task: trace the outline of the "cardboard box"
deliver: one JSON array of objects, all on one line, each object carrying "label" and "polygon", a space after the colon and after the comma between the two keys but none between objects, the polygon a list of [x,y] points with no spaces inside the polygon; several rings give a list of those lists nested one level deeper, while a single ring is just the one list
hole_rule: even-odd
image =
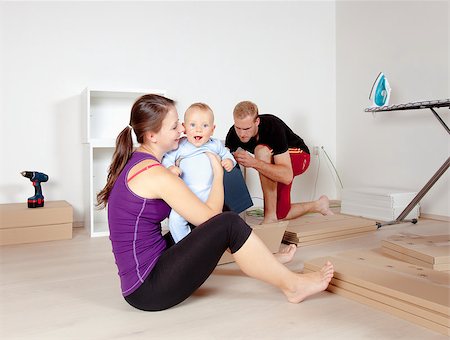
[{"label": "cardboard box", "polygon": [[[280,221],[282,222],[270,223],[272,224],[255,225],[251,226],[255,234],[260,238],[272,253],[278,253],[284,233],[288,224],[288,221]],[[227,251],[223,255],[219,261],[218,265],[234,262],[232,254]]]},{"label": "cardboard box", "polygon": [[53,240],[72,239],[73,213],[73,208],[67,201],[46,201],[44,207],[40,208],[28,208],[27,203],[0,204],[0,245],[4,245],[39,242]]}]

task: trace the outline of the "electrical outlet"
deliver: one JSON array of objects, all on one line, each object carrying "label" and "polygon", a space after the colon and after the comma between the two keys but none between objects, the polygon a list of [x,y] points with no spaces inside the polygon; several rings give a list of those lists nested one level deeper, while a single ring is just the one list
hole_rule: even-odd
[{"label": "electrical outlet", "polygon": [[313,150],[312,151],[313,155],[319,155],[319,146],[313,146]]}]

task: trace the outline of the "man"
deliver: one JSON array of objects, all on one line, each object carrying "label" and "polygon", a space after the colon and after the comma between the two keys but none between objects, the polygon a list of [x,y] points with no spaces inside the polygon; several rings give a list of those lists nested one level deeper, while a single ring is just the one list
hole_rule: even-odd
[{"label": "man", "polygon": [[[293,219],[310,212],[317,212],[327,216],[333,214],[329,207],[329,201],[326,196],[322,196],[316,201],[291,204],[290,194],[293,178],[305,172],[309,166],[310,160],[309,149],[302,139],[297,135],[278,117],[269,114],[259,115],[257,105],[249,101],[244,101],[237,104],[233,112],[234,126],[230,128],[226,138],[225,144],[230,150],[239,164],[245,167],[253,168],[258,171],[262,188],[264,201],[264,223],[269,223],[283,219]],[[254,158],[246,152],[254,153]]]}]

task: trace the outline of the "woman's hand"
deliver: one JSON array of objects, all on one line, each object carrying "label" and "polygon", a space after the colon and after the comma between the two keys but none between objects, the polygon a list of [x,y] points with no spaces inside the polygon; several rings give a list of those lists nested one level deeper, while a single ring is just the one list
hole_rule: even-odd
[{"label": "woman's hand", "polygon": [[[211,154],[211,164],[214,170],[214,175],[213,182],[210,194],[206,203],[201,201],[189,188],[180,177],[174,176],[172,172],[163,166],[155,166],[136,177],[129,184],[130,189],[139,196],[151,199],[162,199],[174,210],[189,222],[195,225],[199,225],[222,211],[223,201],[223,171],[219,161]],[[151,164],[156,164],[156,161],[150,160],[144,160],[138,164],[134,170],[135,172]]]},{"label": "woman's hand", "polygon": [[218,155],[215,154],[210,152],[206,152],[206,155],[209,157],[211,164],[214,176],[214,178],[218,178],[218,176],[221,178],[223,178],[223,168],[221,162],[221,160]]},{"label": "woman's hand", "polygon": [[176,175],[176,176],[180,177],[182,173],[182,170],[177,166],[173,165],[173,166],[168,167],[169,171]]}]

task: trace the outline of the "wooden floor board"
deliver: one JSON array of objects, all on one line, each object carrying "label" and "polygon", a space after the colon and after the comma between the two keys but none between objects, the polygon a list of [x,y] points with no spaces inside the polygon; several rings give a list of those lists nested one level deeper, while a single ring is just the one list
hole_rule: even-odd
[{"label": "wooden floor board", "polygon": [[412,256],[409,256],[401,252],[398,252],[388,247],[383,246],[382,248],[382,252],[387,255],[405,262],[428,268],[439,271],[449,271],[450,269],[450,263],[441,263],[435,264],[423,261]]},{"label": "wooden floor board", "polygon": [[431,236],[411,235],[394,235],[394,236],[382,241],[382,246],[432,264],[439,264],[450,263],[450,235],[435,235]]},{"label": "wooden floor board", "polygon": [[[155,313],[143,312],[132,308],[121,298],[119,281],[109,238],[90,238],[85,231],[74,230],[74,239],[59,241],[0,247],[0,339],[59,339],[291,339],[409,339],[448,339],[448,337],[425,327],[352,300],[329,292],[323,292],[298,304],[290,304],[277,289],[242,274],[235,263],[219,266],[195,294],[179,305],[169,310]],[[345,251],[381,247],[381,241],[389,236],[404,232],[430,234],[443,233],[448,223],[421,219],[417,225],[403,224],[383,227],[376,231],[352,238],[332,241],[327,243],[298,248],[292,262],[286,265],[293,270],[302,272],[304,263],[317,257],[332,256]]]},{"label": "wooden floor board", "polygon": [[329,290],[333,292],[360,302],[397,316],[414,323],[438,332],[446,336],[450,336],[449,328],[441,325],[437,323],[412,314],[391,306],[385,304],[379,301],[371,299],[348,290],[332,285],[330,285]]},{"label": "wooden floor board", "polygon": [[330,260],[334,265],[336,270],[335,277],[340,280],[344,281],[373,290],[392,297],[413,303],[440,313],[450,316],[450,274],[420,267],[396,260],[384,257],[376,252],[359,250],[346,252],[330,257],[318,258],[307,262],[304,266],[310,269],[317,270],[325,261]]}]

